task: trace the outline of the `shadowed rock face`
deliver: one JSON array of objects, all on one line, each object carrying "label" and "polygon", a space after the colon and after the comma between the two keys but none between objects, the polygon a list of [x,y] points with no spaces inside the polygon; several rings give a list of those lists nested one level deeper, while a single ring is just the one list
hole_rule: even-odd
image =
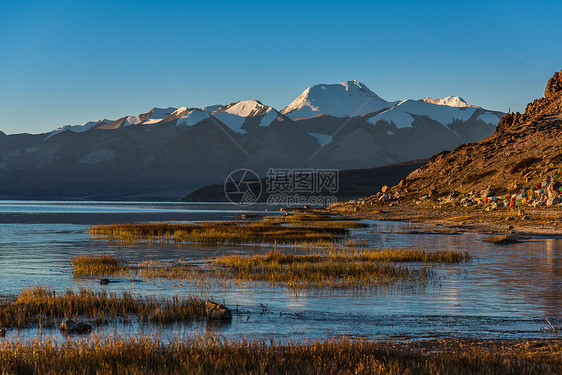
[{"label": "shadowed rock face", "polygon": [[562,71],[554,74],[547,84],[544,98],[537,99],[527,105],[525,113],[511,113],[504,116],[493,135],[478,142],[463,145],[451,152],[435,155],[427,165],[411,173],[403,182],[400,189],[407,188],[412,192],[426,191],[431,187],[443,192],[456,190],[464,193],[474,190],[478,191],[490,186],[501,193],[511,190],[516,186],[534,186],[562,169]]}]

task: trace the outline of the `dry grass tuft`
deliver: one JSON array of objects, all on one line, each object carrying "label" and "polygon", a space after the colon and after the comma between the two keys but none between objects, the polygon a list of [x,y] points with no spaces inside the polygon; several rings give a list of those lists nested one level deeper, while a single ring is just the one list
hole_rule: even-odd
[{"label": "dry grass tuft", "polygon": [[144,224],[122,224],[93,226],[89,230],[91,235],[103,235],[113,240],[132,243],[140,241],[150,241],[155,240],[167,242],[186,243],[221,244],[249,244],[274,243],[304,245],[308,244],[315,245],[327,245],[344,238],[348,233],[347,229],[336,227],[332,228],[328,227],[300,226],[296,227],[283,225],[276,222],[210,222],[212,223],[189,224],[170,224],[166,223]]},{"label": "dry grass tuft", "polygon": [[437,340],[404,342],[372,341],[355,341],[347,339],[336,339],[310,342],[270,343],[263,340],[244,340],[230,341],[214,337],[200,337],[166,344],[156,338],[142,337],[129,339],[111,338],[102,339],[98,337],[92,340],[70,340],[60,343],[36,340],[23,343],[0,341],[0,372],[8,374],[38,373],[43,374],[101,374],[222,374],[226,373],[247,374],[472,374],[562,374],[562,342],[558,340],[515,340],[511,341],[455,340]]},{"label": "dry grass tuft", "polygon": [[[469,254],[453,251],[428,252],[419,250],[388,249],[384,250],[335,248],[303,255],[273,251],[266,254],[247,256],[236,255],[215,257],[211,263],[202,266],[145,262],[136,265],[123,263],[120,268],[114,270],[116,276],[129,275],[146,278],[188,279],[195,280],[235,280],[253,282],[268,282],[296,289],[310,288],[315,289],[368,289],[392,285],[407,287],[426,286],[434,277],[434,272],[430,267],[411,265],[398,265],[394,263],[416,263],[429,264],[466,262],[470,260]],[[78,268],[74,265],[73,272],[77,275],[95,275],[100,267],[94,262],[82,262],[91,265],[90,269]],[[86,257],[78,257],[82,260]],[[116,259],[117,263],[122,264]]]},{"label": "dry grass tuft", "polygon": [[96,292],[84,289],[77,292],[69,290],[64,293],[58,293],[54,290],[40,286],[34,286],[21,291],[15,300],[0,303],[0,326],[22,328],[32,324],[41,324],[45,326],[55,326],[57,320],[81,317],[89,319],[95,323],[105,322],[109,318],[122,321],[128,321],[131,316],[135,316],[143,323],[155,322],[166,323],[195,320],[205,317],[205,310],[204,301],[191,297],[186,298],[175,296],[170,298],[134,297],[131,293],[125,292],[121,295],[102,291]]}]

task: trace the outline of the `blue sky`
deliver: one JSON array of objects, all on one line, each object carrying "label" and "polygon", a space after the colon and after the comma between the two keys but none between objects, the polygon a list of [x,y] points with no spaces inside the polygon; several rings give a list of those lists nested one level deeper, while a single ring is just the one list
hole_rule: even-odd
[{"label": "blue sky", "polygon": [[560,18],[562,4],[558,1],[455,2],[384,1],[264,2],[138,1],[0,1],[0,130],[6,133],[45,132],[65,124],[79,124],[104,117],[112,119],[144,112],[153,107],[202,106],[255,98],[280,110],[309,86],[358,79],[386,100],[457,95],[473,104],[496,110],[524,110],[526,103],[542,95],[546,81],[554,72],[562,69]]}]

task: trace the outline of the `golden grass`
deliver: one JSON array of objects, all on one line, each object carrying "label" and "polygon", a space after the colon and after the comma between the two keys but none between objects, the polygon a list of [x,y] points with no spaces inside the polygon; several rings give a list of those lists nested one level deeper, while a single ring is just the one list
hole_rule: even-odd
[{"label": "golden grass", "polygon": [[73,271],[75,274],[86,275],[97,275],[101,276],[106,275],[113,275],[123,268],[123,263],[118,260],[115,256],[109,255],[100,255],[98,256],[78,256],[73,259]]},{"label": "golden grass", "polygon": [[101,225],[91,227],[88,232],[93,235],[103,235],[113,240],[118,240],[124,242],[132,242],[152,240],[181,243],[226,244],[255,244],[266,243],[326,245],[342,239],[349,232],[344,228],[339,228],[304,226],[292,227],[273,222],[210,222],[212,223],[189,224],[170,224],[166,223]]},{"label": "golden grass", "polygon": [[[180,264],[169,264],[157,262],[144,262],[137,264],[124,264],[116,258],[112,258],[111,264],[120,264],[119,268],[113,269],[113,276],[133,275],[144,278],[158,278],[204,280],[214,279],[219,280],[239,280],[251,282],[267,282],[298,289],[310,288],[319,289],[332,289],[353,288],[369,289],[382,286],[397,285],[407,287],[424,286],[432,280],[434,273],[430,267],[399,266],[394,263],[456,263],[470,261],[470,256],[465,252],[447,251],[429,252],[421,250],[388,249],[384,250],[336,248],[303,255],[273,251],[263,254],[248,256],[235,255],[214,257],[209,265],[199,266]],[[98,270],[106,270],[95,261],[99,259],[107,260],[107,256],[103,258],[92,256],[80,256],[73,263],[73,272],[76,276],[85,275],[97,275]]]},{"label": "golden grass", "polygon": [[504,235],[499,235],[497,236],[493,236],[484,238],[482,241],[490,243],[503,245],[504,244],[508,244],[520,242],[516,238]]},{"label": "golden grass", "polygon": [[126,291],[120,295],[103,291],[98,292],[82,289],[77,292],[68,290],[64,293],[58,293],[54,290],[40,286],[34,286],[21,291],[15,300],[0,303],[0,326],[21,328],[33,324],[41,324],[45,326],[54,326],[57,320],[80,317],[86,318],[95,323],[105,322],[109,318],[123,321],[127,321],[134,316],[144,323],[152,322],[167,323],[195,320],[206,316],[204,302],[194,297],[183,297],[175,296],[170,298],[136,297]]},{"label": "golden grass", "polygon": [[562,374],[562,342],[558,340],[531,340],[493,341],[452,339],[404,342],[372,341],[357,341],[346,339],[334,339],[321,341],[280,343],[245,339],[230,341],[214,337],[201,337],[165,343],[158,339],[143,336],[129,339],[113,338],[87,340],[68,340],[59,344],[48,339],[23,342],[0,341],[0,372],[4,374],[25,374],[29,373],[54,374],[227,374],[455,374]]},{"label": "golden grass", "polygon": [[308,212],[306,213],[295,213],[287,214],[280,216],[269,216],[263,217],[264,221],[272,221],[295,222],[307,222],[330,221],[335,221],[334,217],[324,213],[312,212]]},{"label": "golden grass", "polygon": [[355,288],[367,289],[396,284],[407,287],[426,286],[434,276],[433,270],[427,267],[420,267],[416,268],[396,265],[387,261],[382,257],[369,257],[368,251],[346,252],[328,252],[324,254],[310,254],[306,255],[284,254],[277,251],[273,251],[263,255],[243,256],[236,255],[219,257],[214,260],[214,264],[220,266],[217,270],[224,276],[253,282],[258,281],[280,284],[291,288],[300,289],[306,288],[327,289]]},{"label": "golden grass", "polygon": [[297,214],[292,214],[280,216],[267,216],[262,219],[266,222],[279,222],[302,226],[308,226],[320,228],[341,228],[345,229],[352,228],[362,228],[371,226],[367,223],[356,221],[343,221],[334,219],[333,217],[326,214],[316,213],[295,213]]}]

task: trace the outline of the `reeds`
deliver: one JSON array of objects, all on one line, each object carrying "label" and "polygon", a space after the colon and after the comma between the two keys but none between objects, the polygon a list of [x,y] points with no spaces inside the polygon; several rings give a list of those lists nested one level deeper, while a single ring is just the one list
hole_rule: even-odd
[{"label": "reeds", "polygon": [[119,321],[127,321],[134,316],[144,323],[154,322],[167,323],[189,321],[205,317],[205,302],[194,297],[182,297],[176,296],[168,298],[142,297],[136,297],[127,291],[120,295],[103,291],[98,292],[82,289],[77,292],[69,290],[64,293],[57,293],[55,290],[40,286],[34,286],[21,291],[15,300],[2,302],[0,306],[0,326],[21,328],[33,324],[41,324],[45,326],[53,326],[57,320],[78,317],[89,319],[93,323],[105,322],[109,318]]},{"label": "reeds", "polygon": [[283,225],[275,222],[210,222],[212,223],[189,224],[171,224],[165,223],[143,224],[123,224],[92,226],[88,232],[93,235],[103,235],[113,240],[118,240],[123,242],[156,241],[183,243],[222,244],[253,244],[268,243],[291,244],[328,245],[343,238],[348,234],[347,229],[336,227],[332,228],[328,227],[300,226],[296,227]]},{"label": "reeds", "polygon": [[73,273],[79,275],[97,275],[101,276],[108,275],[113,275],[122,270],[124,264],[118,260],[115,256],[109,255],[100,255],[98,256],[79,256],[74,258],[72,263],[73,269]]},{"label": "reeds", "polygon": [[398,265],[394,263],[456,263],[470,261],[470,256],[465,252],[447,251],[429,252],[421,250],[387,249],[383,250],[363,249],[353,249],[337,247],[302,255],[273,251],[263,254],[249,256],[229,255],[212,258],[210,263],[198,266],[189,264],[153,262],[149,261],[136,264],[126,264],[114,258],[108,261],[107,257],[87,256],[77,257],[73,263],[73,273],[78,276],[83,275],[98,275],[99,270],[104,271],[101,275],[108,275],[103,266],[106,262],[121,265],[117,268],[112,268],[114,277],[127,275],[145,278],[239,280],[253,282],[268,282],[296,289],[312,288],[317,289],[331,289],[356,288],[367,289],[391,285],[401,285],[406,287],[423,286],[432,280],[434,272],[431,268],[411,265]]},{"label": "reeds", "polygon": [[357,253],[330,252],[325,254],[312,254],[306,255],[284,254],[277,251],[273,251],[264,255],[242,256],[236,255],[220,257],[214,260],[214,264],[220,266],[217,270],[224,277],[229,277],[253,282],[262,281],[279,284],[296,289],[310,288],[317,289],[333,289],[350,288],[369,289],[383,286],[396,285],[407,287],[416,287],[428,285],[434,275],[433,269],[426,267],[415,267],[401,266],[388,262],[370,258]]},{"label": "reeds", "polygon": [[179,340],[166,343],[156,338],[143,336],[136,338],[126,339],[110,337],[104,339],[97,337],[91,340],[69,340],[57,343],[49,339],[20,342],[0,341],[0,373],[11,374],[39,373],[44,374],[181,374],[298,374],[496,374],[562,374],[562,342],[558,340],[503,340],[499,341],[465,340],[460,339],[400,342],[378,341],[357,341],[346,339],[281,343],[262,340],[243,339],[231,341],[211,336]]},{"label": "reeds", "polygon": [[298,213],[294,214],[290,214],[281,216],[267,216],[262,219],[266,222],[276,222],[289,223],[294,225],[318,227],[319,228],[341,228],[345,229],[352,228],[362,228],[371,226],[367,223],[358,221],[343,221],[334,219],[332,216],[320,213]]}]

